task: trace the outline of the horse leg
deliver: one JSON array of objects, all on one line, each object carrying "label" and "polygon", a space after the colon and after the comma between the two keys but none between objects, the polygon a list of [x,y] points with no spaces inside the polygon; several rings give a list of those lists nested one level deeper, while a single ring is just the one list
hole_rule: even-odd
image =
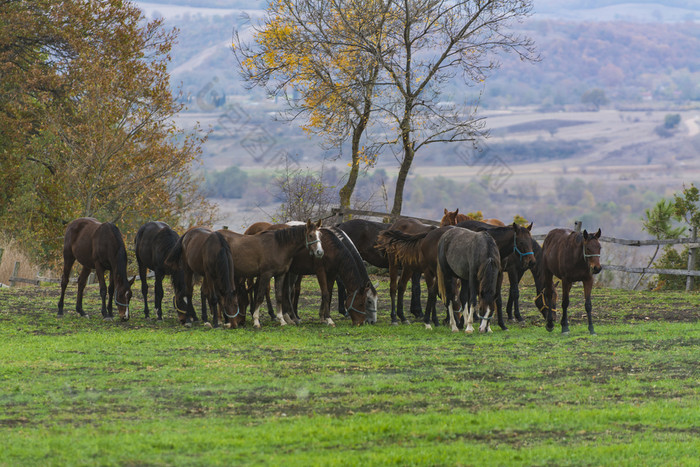
[{"label": "horse leg", "polygon": [[84,291],[91,269],[86,267],[83,267],[79,276],[78,281],[78,289],[76,301],[76,310],[79,315],[85,317],[87,316],[82,307],[82,303]]},{"label": "horse leg", "polygon": [[593,325],[592,320],[592,309],[591,294],[593,282],[592,278],[583,281],[584,291],[585,305],[585,309],[587,314],[588,326],[589,333],[592,335],[596,335]]},{"label": "horse leg", "polygon": [[[301,292],[301,284],[303,277],[302,275],[299,275],[296,280],[294,286],[294,295],[292,303],[292,310],[293,314],[292,316],[296,323],[296,324],[300,324],[300,317],[298,314],[298,304]],[[330,302],[329,305],[330,307]]]},{"label": "horse leg", "polygon": [[551,332],[554,328],[554,309],[556,305],[553,299],[554,290],[553,279],[553,274],[549,271],[545,269],[544,274],[544,299],[547,310],[546,327],[547,331]]},{"label": "horse leg", "polygon": [[253,324],[254,328],[260,328],[260,308],[265,298],[265,292],[271,278],[268,276],[261,276],[257,278],[253,302]]},{"label": "horse leg", "polygon": [[433,323],[436,327],[439,326],[436,310],[437,288],[435,278],[432,274],[425,272],[426,286],[428,293],[426,304],[426,307],[423,319],[424,323],[429,330],[430,326],[431,315]]},{"label": "horse leg", "polygon": [[347,293],[344,284],[338,279],[336,279],[337,284],[338,288],[338,312],[345,317],[349,316],[348,312],[345,307],[345,302],[347,299]]},{"label": "horse leg", "polygon": [[280,307],[283,320],[288,324],[298,324],[294,319],[294,312],[293,307],[295,288],[295,284],[299,276],[290,272],[288,272],[281,277],[282,291],[281,290],[282,301],[280,302],[278,294],[278,277],[275,278],[275,287],[276,299],[279,311]]},{"label": "horse leg", "polygon": [[96,275],[99,282],[100,298],[101,296],[102,306],[101,312],[104,319],[110,319],[107,308],[106,304],[107,288],[104,275],[105,271],[99,264],[96,264]]},{"label": "horse leg", "polygon": [[[141,290],[143,298],[144,304],[144,315],[146,319],[149,318],[148,295],[147,270],[146,266],[142,262],[137,256],[138,270],[139,276],[141,283]],[[157,296],[157,292],[156,291],[155,305],[157,309],[159,308]]]},{"label": "horse leg", "polygon": [[[202,309],[201,316],[202,323],[208,322],[207,303],[207,299],[208,295],[205,286],[207,282],[203,279],[202,283],[200,287],[200,297]],[[213,309],[212,312],[213,314]]]},{"label": "horse leg", "polygon": [[568,307],[570,302],[569,297],[571,288],[573,283],[562,279],[562,301],[561,305],[562,309],[562,319],[561,317],[562,334],[569,335],[568,316]]},{"label": "horse leg", "polygon": [[62,317],[64,312],[64,303],[65,293],[70,277],[70,273],[75,260],[75,259],[69,246],[68,248],[64,248],[63,253],[64,261],[63,272],[61,278],[61,293],[60,298],[58,304],[58,317]]},{"label": "horse leg", "polygon": [[453,278],[450,272],[445,269],[444,265],[440,264],[437,266],[443,268],[442,272],[444,284],[444,292],[446,296],[442,297],[443,301],[447,306],[447,310],[449,321],[451,328],[452,332],[458,332],[459,330],[454,316],[453,303],[454,294],[453,283]]},{"label": "horse leg", "polygon": [[110,318],[113,318],[113,302],[115,286],[114,283],[114,272],[110,270],[109,278],[108,291],[108,295],[107,308]]},{"label": "horse leg", "polygon": [[[285,305],[289,300],[289,295],[285,293],[285,289],[284,284],[286,280],[289,280],[289,274],[284,274],[282,275],[275,276],[275,291],[277,311],[276,317],[279,321],[281,326],[288,324],[294,324],[287,314],[285,317]],[[289,284],[291,284],[290,280]],[[291,307],[290,303],[289,307]]]},{"label": "horse leg", "polygon": [[[155,272],[155,283],[154,287],[155,291],[155,306],[158,320],[162,322],[162,301],[164,294],[163,285],[164,273]],[[148,310],[146,304],[146,318],[148,318]],[[146,278],[142,278],[142,283],[146,282]],[[146,302],[145,295],[143,300]]]},{"label": "horse leg", "polygon": [[398,272],[398,266],[391,260],[389,269],[390,281],[390,287],[391,309],[391,319],[392,325],[397,325],[398,323],[396,307],[397,282]]},{"label": "horse leg", "polygon": [[473,324],[473,315],[477,306],[478,292],[478,278],[476,273],[470,275],[468,286],[469,293],[468,304],[468,316],[465,324],[465,333],[473,333],[474,331],[472,324]]},{"label": "horse leg", "polygon": [[[502,288],[503,276],[503,272],[499,271],[498,275],[496,293],[496,297],[495,302],[488,305],[495,306],[495,310],[497,314],[498,323],[502,330],[507,330],[503,317],[502,302],[502,294],[501,292]],[[488,326],[489,330],[490,332],[490,326]]]},{"label": "horse leg", "polygon": [[397,297],[396,299],[397,305],[396,305],[398,317],[403,324],[411,324],[406,318],[403,311],[403,300],[406,288],[407,283],[410,277],[413,276],[412,272],[408,267],[404,267],[400,276],[397,282]]},{"label": "horse leg", "polygon": [[411,277],[412,288],[411,291],[411,299],[410,310],[413,315],[418,319],[423,318],[423,313],[421,303],[421,271],[419,270],[413,273]]},{"label": "horse leg", "polygon": [[318,282],[321,292],[322,297],[321,304],[319,311],[319,317],[321,322],[330,326],[334,327],[335,325],[330,316],[331,294],[332,286],[335,281],[334,277],[328,277],[323,268],[318,268],[316,272]]}]

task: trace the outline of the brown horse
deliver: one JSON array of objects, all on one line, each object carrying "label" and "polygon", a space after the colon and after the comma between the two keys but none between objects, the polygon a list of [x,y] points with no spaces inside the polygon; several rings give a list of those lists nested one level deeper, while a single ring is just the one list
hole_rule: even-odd
[{"label": "brown horse", "polygon": [[[92,218],[79,218],[69,223],[65,231],[63,252],[64,264],[61,282],[61,294],[58,306],[58,317],[63,316],[64,301],[65,293],[73,264],[77,260],[83,267],[78,280],[78,288],[76,306],[76,311],[82,316],[87,316],[82,307],[82,301],[84,289],[91,270],[95,270],[100,286],[100,294],[102,301],[102,315],[104,319],[112,319],[112,299],[114,298],[120,318],[125,321],[129,319],[129,302],[132,296],[131,287],[135,279],[128,281],[126,268],[127,264],[126,248],[120,231],[113,223],[102,223]],[[109,288],[105,285],[104,271],[110,271]],[[107,291],[109,294],[108,304],[106,304]]]},{"label": "brown horse", "polygon": [[[439,226],[456,225],[461,222],[469,220],[476,220],[476,219],[467,215],[459,213],[459,208],[451,212],[445,208],[443,217]],[[489,219],[482,219],[481,222],[495,226],[505,226],[504,222],[494,218]]]},{"label": "brown horse", "polygon": [[[176,285],[175,295],[178,301],[184,301],[187,305],[187,309],[184,314],[179,310],[180,321],[189,326],[196,318],[192,300],[193,286],[195,276],[203,277],[202,290],[202,297],[206,297],[212,312],[213,320],[213,327],[218,327],[222,318],[221,314],[225,315],[230,326],[236,328],[245,322],[245,311],[241,312],[238,306],[234,277],[234,270],[231,252],[227,242],[220,234],[209,229],[200,227],[190,229],[180,237],[165,261],[166,266],[172,269],[181,269],[184,273],[184,291]],[[206,309],[203,303],[202,321],[207,322]]]},{"label": "brown horse", "polygon": [[591,293],[593,282],[593,275],[601,272],[600,257],[601,247],[599,241],[601,230],[592,235],[585,230],[582,234],[566,229],[554,229],[548,233],[542,245],[543,253],[541,269],[545,300],[548,310],[546,329],[551,332],[554,327],[554,310],[556,306],[554,295],[553,275],[557,277],[562,281],[562,312],[561,325],[563,334],[569,334],[567,309],[569,304],[569,294],[573,283],[579,281],[583,283],[589,334],[595,334],[592,322],[592,315]]},{"label": "brown horse", "polygon": [[[406,268],[410,269],[413,290],[412,295],[412,302],[418,288],[418,298],[420,295],[420,270],[407,264],[402,263],[398,257],[390,250],[384,250],[387,255],[389,265],[390,283],[391,311],[391,316],[392,324],[398,324],[397,314],[403,324],[408,324],[409,322],[404,315],[401,301],[397,306],[398,278],[400,269]],[[437,228],[436,226],[425,224],[415,219],[409,218],[401,218],[392,224],[389,230],[402,232],[409,235],[414,235],[428,232]],[[415,311],[412,306],[412,311],[417,318],[424,317],[420,308]],[[383,250],[384,243],[379,233],[377,249]],[[397,308],[399,304],[402,308]]]},{"label": "brown horse", "polygon": [[239,286],[247,279],[258,278],[253,303],[253,310],[254,327],[260,328],[259,309],[265,295],[265,291],[271,279],[275,277],[275,287],[277,306],[277,311],[276,315],[281,325],[294,323],[289,315],[291,304],[285,297],[283,285],[284,277],[287,273],[293,259],[296,254],[305,250],[310,254],[319,258],[324,254],[321,244],[319,229],[321,225],[321,220],[314,224],[309,220],[303,225],[293,226],[278,230],[267,230],[254,235],[245,235],[227,230],[219,231],[226,239],[231,249]]}]

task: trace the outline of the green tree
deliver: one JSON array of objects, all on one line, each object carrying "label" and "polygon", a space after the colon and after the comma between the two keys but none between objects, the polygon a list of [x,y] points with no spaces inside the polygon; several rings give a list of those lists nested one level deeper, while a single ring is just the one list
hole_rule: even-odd
[{"label": "green tree", "polygon": [[584,104],[588,104],[592,105],[597,112],[600,108],[600,107],[607,104],[608,100],[603,89],[595,88],[584,93],[581,97],[581,102]]}]

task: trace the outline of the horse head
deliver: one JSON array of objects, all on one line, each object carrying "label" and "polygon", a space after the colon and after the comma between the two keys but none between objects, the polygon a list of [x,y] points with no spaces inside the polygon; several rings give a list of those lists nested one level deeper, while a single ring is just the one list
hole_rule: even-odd
[{"label": "horse head", "polygon": [[114,301],[117,306],[118,311],[121,321],[128,321],[130,317],[129,308],[129,303],[132,296],[131,288],[136,278],[135,276],[129,281],[125,281],[121,286],[117,285],[114,297]]},{"label": "horse head", "polygon": [[378,295],[376,290],[374,286],[369,282],[365,287],[365,311],[366,313],[365,322],[369,324],[375,324],[377,320],[377,309]]},{"label": "horse head", "polygon": [[306,223],[305,237],[306,247],[310,255],[319,258],[323,258],[324,252],[321,244],[320,229],[322,221],[318,219],[317,223],[313,224],[309,218]]},{"label": "horse head", "polygon": [[440,223],[440,227],[451,225],[457,225],[458,221],[457,217],[459,213],[458,207],[455,211],[448,211],[445,207],[444,211],[444,215]]},{"label": "horse head", "polygon": [[592,274],[598,274],[602,269],[600,262],[600,257],[601,247],[598,239],[600,238],[601,234],[600,227],[595,234],[589,234],[585,229],[583,233],[583,245],[582,250],[583,258],[587,263]]},{"label": "horse head", "polygon": [[514,230],[514,253],[518,254],[520,261],[525,268],[532,267],[535,263],[535,259],[532,244],[531,230],[533,225],[532,223],[526,227],[521,227],[514,222],[512,226]]},{"label": "horse head", "polygon": [[376,302],[369,299],[368,294],[369,289],[365,286],[363,286],[356,289],[352,294],[348,294],[345,302],[345,306],[352,320],[352,325],[359,326],[367,322],[372,323],[376,322]]},{"label": "horse head", "polygon": [[238,296],[234,289],[223,294],[223,301],[220,305],[227,324],[228,325],[233,328],[237,328],[245,323],[246,307],[239,307]]}]

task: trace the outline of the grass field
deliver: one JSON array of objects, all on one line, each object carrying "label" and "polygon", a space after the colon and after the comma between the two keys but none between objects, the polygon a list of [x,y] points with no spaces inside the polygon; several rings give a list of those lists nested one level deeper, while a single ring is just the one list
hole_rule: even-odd
[{"label": "grass field", "polygon": [[[546,332],[531,303],[533,292],[527,288],[521,293],[528,322],[486,335],[452,334],[445,325],[428,332],[421,324],[390,326],[386,290],[382,283],[378,325],[354,328],[341,318],[334,329],[316,323],[318,296],[316,285],[310,278],[305,283],[301,326],[283,328],[266,320],[262,329],[216,330],[180,328],[170,310],[162,323],[143,319],[139,292],[132,302],[133,319],[126,323],[99,320],[96,287],[87,290],[85,307],[92,317],[84,320],[71,311],[62,320],[55,317],[58,287],[0,289],[0,465],[9,465],[517,465],[697,465],[700,461],[700,295],[594,289],[593,302],[597,336],[587,335],[580,288],[573,290],[571,336]],[[74,285],[67,299],[67,310],[73,310],[75,295]]]}]

